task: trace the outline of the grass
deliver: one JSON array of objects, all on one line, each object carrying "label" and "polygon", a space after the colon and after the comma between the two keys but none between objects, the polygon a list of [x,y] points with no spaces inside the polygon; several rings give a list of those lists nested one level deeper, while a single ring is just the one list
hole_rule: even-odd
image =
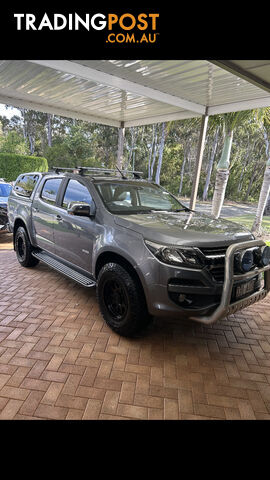
[{"label": "grass", "polygon": [[[247,227],[249,229],[251,229],[254,219],[254,215],[242,215],[244,216],[230,217],[226,217],[226,219],[240,224]],[[268,216],[266,217],[264,217],[262,223],[262,227],[266,234],[270,234],[270,217]]]},{"label": "grass", "polygon": [[[248,228],[249,229],[251,229],[254,219],[254,215],[242,215],[244,216],[230,217],[226,217],[226,219],[240,224]],[[262,228],[265,235],[270,235],[270,217],[268,216],[264,216],[263,219],[262,224]],[[265,243],[270,246],[270,241],[265,239]]]}]

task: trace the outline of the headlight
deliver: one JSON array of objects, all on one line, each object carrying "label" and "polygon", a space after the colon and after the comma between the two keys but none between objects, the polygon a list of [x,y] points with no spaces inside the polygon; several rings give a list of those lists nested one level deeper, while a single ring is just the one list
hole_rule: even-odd
[{"label": "headlight", "polygon": [[145,243],[149,250],[162,262],[172,265],[189,267],[198,268],[202,268],[204,265],[203,257],[196,248],[186,247],[185,248],[179,247],[169,246],[157,244],[151,241],[145,240]]}]

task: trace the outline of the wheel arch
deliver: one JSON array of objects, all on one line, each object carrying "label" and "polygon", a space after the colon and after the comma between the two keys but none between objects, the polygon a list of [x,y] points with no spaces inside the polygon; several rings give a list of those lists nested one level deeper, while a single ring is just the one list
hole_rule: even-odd
[{"label": "wheel arch", "polygon": [[13,246],[15,250],[15,236],[18,229],[21,226],[25,229],[28,236],[29,238],[29,235],[27,227],[25,221],[19,217],[18,219],[17,217],[14,223],[13,232]]},{"label": "wheel arch", "polygon": [[100,271],[105,264],[110,263],[116,263],[120,265],[124,268],[135,278],[143,293],[145,299],[147,304],[147,301],[143,283],[137,271],[129,260],[128,260],[123,256],[113,251],[107,251],[101,253],[97,259],[95,266],[95,278],[97,279]]}]

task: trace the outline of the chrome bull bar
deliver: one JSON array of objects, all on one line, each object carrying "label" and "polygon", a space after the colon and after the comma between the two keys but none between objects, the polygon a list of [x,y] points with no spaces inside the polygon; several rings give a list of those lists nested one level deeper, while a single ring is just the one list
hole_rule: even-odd
[{"label": "chrome bull bar", "polygon": [[[266,297],[267,294],[270,289],[270,265],[261,268],[257,268],[246,273],[237,275],[234,275],[234,253],[237,251],[254,247],[266,246],[262,240],[252,240],[252,241],[237,243],[230,245],[227,250],[225,257],[225,266],[223,290],[220,304],[212,314],[208,316],[197,317],[195,316],[190,317],[190,319],[207,325],[213,324],[220,319],[226,316],[234,313]],[[232,303],[230,303],[232,292],[232,290],[235,280],[246,280],[264,271],[264,287],[258,291],[243,299]]]}]

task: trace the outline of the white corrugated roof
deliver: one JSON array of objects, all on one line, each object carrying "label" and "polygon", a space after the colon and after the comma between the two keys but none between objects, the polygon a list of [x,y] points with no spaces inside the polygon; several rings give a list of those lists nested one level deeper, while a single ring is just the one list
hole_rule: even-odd
[{"label": "white corrugated roof", "polygon": [[270,106],[270,60],[219,61],[191,60],[78,60],[71,61],[61,60],[24,60],[0,61],[0,102],[18,106],[114,126],[131,126],[201,116],[208,108],[208,114],[222,113],[259,107]]}]

